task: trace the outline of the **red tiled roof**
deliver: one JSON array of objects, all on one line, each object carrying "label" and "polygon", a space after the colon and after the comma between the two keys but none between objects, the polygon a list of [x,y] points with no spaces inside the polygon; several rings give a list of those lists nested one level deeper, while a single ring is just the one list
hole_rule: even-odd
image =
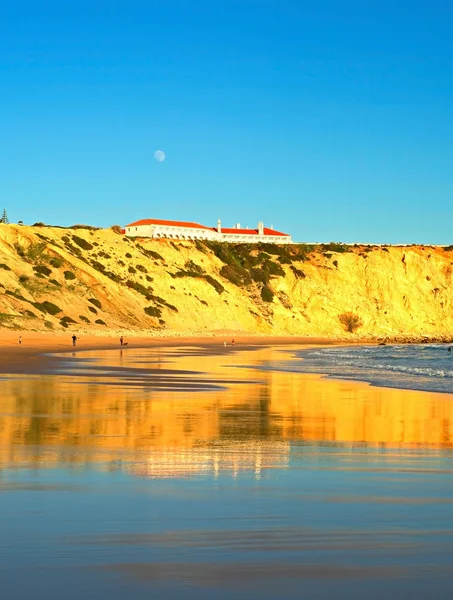
[{"label": "red tiled roof", "polygon": [[166,226],[181,227],[203,229],[211,229],[207,227],[197,223],[189,222],[185,222],[165,220],[153,219],[143,219],[126,225],[126,227],[140,226],[147,225],[161,225]]},{"label": "red tiled roof", "polygon": [[[191,222],[185,222],[154,219],[143,219],[126,225],[126,227],[134,227],[148,225],[156,225],[191,228],[210,230],[217,232],[217,228],[210,228],[200,224]],[[246,229],[226,228],[222,228],[220,232],[225,234],[252,235],[259,235],[258,229]],[[274,236],[284,236],[289,237],[289,235],[269,228],[263,228],[263,235]]]},{"label": "red tiled roof", "polygon": [[[258,229],[247,229],[225,228],[221,227],[221,233],[229,234],[248,235],[259,235]],[[276,236],[288,236],[290,235],[268,228],[263,228],[263,235]],[[216,231],[218,229],[212,228]]]}]

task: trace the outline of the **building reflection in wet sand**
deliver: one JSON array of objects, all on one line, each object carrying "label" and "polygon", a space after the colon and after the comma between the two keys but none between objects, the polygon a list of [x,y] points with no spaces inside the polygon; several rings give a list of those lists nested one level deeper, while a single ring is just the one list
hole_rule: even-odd
[{"label": "building reflection in wet sand", "polygon": [[271,348],[214,354],[197,349],[180,348],[167,350],[131,350],[120,353],[80,353],[64,359],[58,371],[41,376],[13,377],[3,380],[0,416],[0,462],[5,467],[23,463],[47,466],[53,464],[99,462],[120,465],[134,471],[134,454],[137,459],[137,475],[178,476],[204,471],[215,473],[227,471],[234,475],[243,470],[253,470],[259,478],[262,469],[285,465],[289,459],[291,442],[351,444],[392,447],[450,447],[452,443],[451,420],[453,416],[453,404],[449,395],[378,388],[350,382],[321,379],[317,376],[258,370],[259,365],[281,359],[282,350]]}]

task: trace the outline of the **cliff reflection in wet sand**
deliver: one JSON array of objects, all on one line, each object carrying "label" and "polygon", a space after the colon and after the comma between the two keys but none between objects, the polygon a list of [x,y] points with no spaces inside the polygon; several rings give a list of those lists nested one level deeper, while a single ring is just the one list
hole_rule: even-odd
[{"label": "cliff reflection in wet sand", "polygon": [[[74,461],[118,460],[118,450],[153,450],[152,462],[157,469],[158,450],[165,450],[166,462],[170,453],[203,448],[203,453],[217,455],[220,447],[232,444],[242,449],[265,448],[267,444],[281,448],[290,441],[360,443],[393,447],[414,446],[450,447],[453,440],[452,422],[453,404],[449,395],[377,388],[362,384],[321,379],[317,376],[255,370],[253,366],[280,356],[282,351],[271,349],[213,355],[182,349],[161,353],[156,350],[123,352],[117,365],[118,354],[111,351],[95,362],[92,353],[78,354],[76,359],[67,359],[62,367],[63,375],[16,377],[3,381],[0,420],[1,449],[0,460],[4,467],[24,459],[23,447],[28,447],[27,459],[46,464]],[[245,364],[251,368],[238,368]]]},{"label": "cliff reflection in wet sand", "polygon": [[[453,490],[451,457],[453,404],[451,395],[378,388],[352,382],[321,379],[317,376],[258,369],[280,359],[289,349],[263,348],[240,351],[175,348],[75,354],[64,358],[56,370],[40,376],[11,376],[1,380],[0,418],[0,576],[9,597],[29,599],[37,589],[48,599],[108,594],[111,600],[129,597],[220,599],[239,598],[377,598],[392,592],[419,599],[436,592],[442,598],[453,581],[448,558],[453,553],[453,535],[449,523]],[[42,566],[52,569],[50,578]]]}]

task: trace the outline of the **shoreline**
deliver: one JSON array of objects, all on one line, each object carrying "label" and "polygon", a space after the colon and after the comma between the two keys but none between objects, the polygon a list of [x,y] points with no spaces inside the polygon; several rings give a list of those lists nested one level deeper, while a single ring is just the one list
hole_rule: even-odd
[{"label": "shoreline", "polygon": [[[103,335],[90,335],[78,337],[77,345],[73,348],[71,338],[72,332],[12,332],[0,333],[0,375],[37,375],[56,366],[64,354],[97,351],[148,348],[195,347],[202,348],[208,355],[229,354],[235,351],[252,350],[268,347],[284,347],[297,346],[308,350],[312,346],[336,346],[379,345],[375,340],[342,340],[317,337],[248,335],[218,334],[191,336],[147,336],[124,338],[128,344],[125,349],[120,345],[119,336]],[[424,389],[382,385],[372,381],[338,376],[327,373],[317,373],[297,371],[301,375],[310,376],[315,375],[321,379],[348,382],[382,389],[453,395],[453,392],[422,390]],[[402,344],[396,341],[387,343]],[[19,336],[23,338],[19,345]],[[437,343],[430,340],[426,343]],[[236,341],[232,346],[232,339]]]},{"label": "shoreline", "polygon": [[[122,348],[119,341],[119,336],[99,336],[93,335],[79,336],[76,347],[72,346],[71,336],[73,332],[45,332],[10,331],[0,333],[0,374],[37,374],[56,357],[45,355],[98,350],[113,350]],[[218,349],[226,350],[231,352],[235,349],[249,349],[253,347],[299,345],[303,346],[320,345],[347,345],[349,342],[315,337],[259,336],[225,334],[218,333],[205,336],[161,336],[124,337],[124,341],[128,343],[126,349],[154,347],[196,346],[211,349],[213,353]],[[18,344],[20,335],[22,339],[22,344]],[[232,346],[232,339],[236,341]]]}]

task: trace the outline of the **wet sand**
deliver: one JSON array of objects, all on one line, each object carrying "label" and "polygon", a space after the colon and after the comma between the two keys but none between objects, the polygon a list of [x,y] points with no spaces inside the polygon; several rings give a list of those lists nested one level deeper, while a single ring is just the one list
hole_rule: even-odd
[{"label": "wet sand", "polygon": [[[72,346],[72,332],[61,332],[51,333],[1,330],[0,337],[0,373],[38,373],[48,365],[50,359],[45,354],[71,352],[76,351],[103,350],[121,348],[118,336],[78,336],[76,348]],[[164,336],[158,337],[145,336],[141,337],[131,337],[125,336],[124,341],[128,343],[124,350],[135,348],[185,346],[197,346],[216,351],[224,348],[224,341],[227,345],[226,348],[232,349],[232,339],[236,340],[234,348],[240,348],[256,346],[284,345],[330,345],[338,342],[323,338],[279,337],[265,336],[223,335],[219,333],[204,337],[183,336],[179,337]],[[23,339],[19,345],[19,337]]]},{"label": "wet sand", "polygon": [[[126,349],[103,350],[95,341],[93,350],[67,347],[67,338],[60,339],[64,351],[50,359],[33,359],[44,346],[31,348],[28,361],[39,360],[46,374],[15,372],[2,377],[0,405],[0,576],[5,597],[23,600],[40,596],[50,600],[98,596],[111,598],[215,600],[331,599],[379,599],[384,595],[424,599],[432,596],[448,598],[452,583],[453,530],[450,525],[453,493],[453,404],[451,395],[374,387],[359,383],[263,369],[289,355],[295,345],[257,345],[255,338],[234,348],[212,343],[176,340]],[[47,352],[62,349],[48,344]]]}]

